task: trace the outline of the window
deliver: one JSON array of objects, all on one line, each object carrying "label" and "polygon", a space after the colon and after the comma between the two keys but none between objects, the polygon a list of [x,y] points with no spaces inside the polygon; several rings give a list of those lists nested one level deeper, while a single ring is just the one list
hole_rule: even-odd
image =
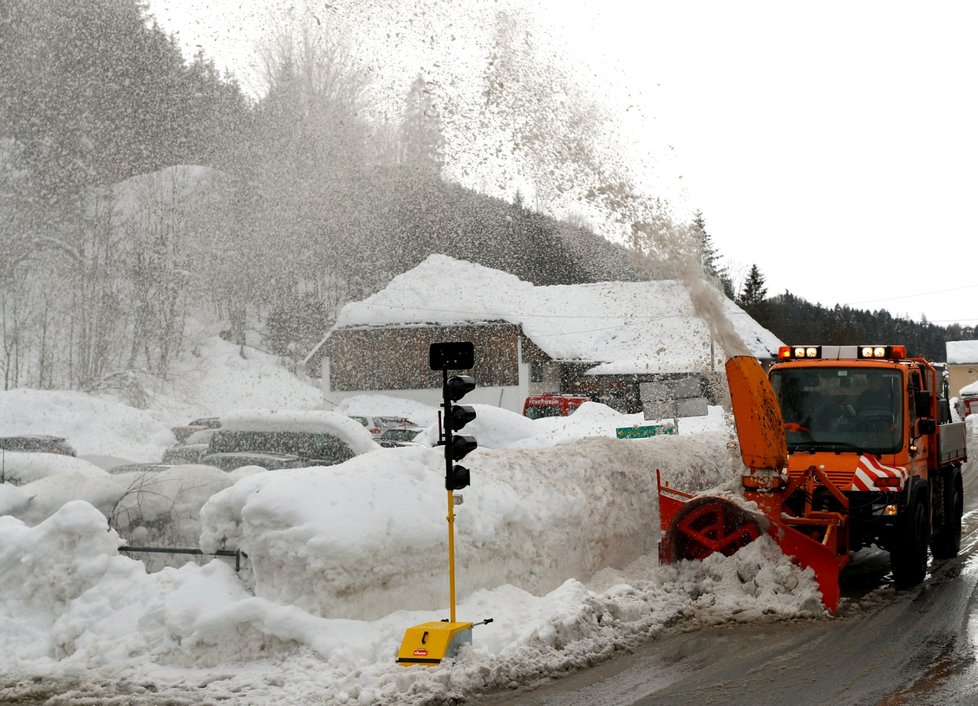
[{"label": "window", "polygon": [[820,448],[856,449],[873,453],[892,453],[902,448],[903,430],[903,376],[900,371],[886,368],[814,367],[810,368],[789,368],[771,371],[771,381],[781,408],[789,451]]},{"label": "window", "polygon": [[333,465],[353,458],[355,454],[347,444],[331,434],[282,431],[235,431],[219,430],[211,439],[209,453],[245,452],[283,454],[298,456],[313,462],[318,462],[322,465]]}]

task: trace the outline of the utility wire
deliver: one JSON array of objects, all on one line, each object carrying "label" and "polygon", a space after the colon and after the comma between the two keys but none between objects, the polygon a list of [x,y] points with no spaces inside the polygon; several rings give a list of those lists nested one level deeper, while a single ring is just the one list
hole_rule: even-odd
[{"label": "utility wire", "polygon": [[919,293],[880,298],[846,303],[849,306],[868,303],[910,298],[951,292],[964,290],[978,288],[978,283],[971,285],[966,285],[959,287],[952,288]]}]

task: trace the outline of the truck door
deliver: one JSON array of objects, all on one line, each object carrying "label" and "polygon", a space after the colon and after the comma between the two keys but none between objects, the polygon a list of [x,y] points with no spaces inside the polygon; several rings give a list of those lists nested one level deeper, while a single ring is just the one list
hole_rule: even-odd
[{"label": "truck door", "polygon": [[909,472],[913,476],[918,476],[924,479],[928,479],[928,461],[930,450],[930,441],[927,435],[916,437],[912,436],[916,433],[918,418],[916,400],[916,391],[924,389],[919,371],[913,370],[908,374],[907,395],[907,403],[908,411],[907,418],[909,422],[908,436],[911,444],[916,446],[916,454],[911,456]]}]

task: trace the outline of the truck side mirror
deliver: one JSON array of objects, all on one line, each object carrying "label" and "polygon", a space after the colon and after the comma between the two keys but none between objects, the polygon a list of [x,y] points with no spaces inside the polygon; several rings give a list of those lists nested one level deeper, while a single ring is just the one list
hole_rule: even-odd
[{"label": "truck side mirror", "polygon": [[932,392],[925,390],[914,390],[914,406],[915,415],[919,418],[934,418],[931,411],[932,401]]},{"label": "truck side mirror", "polygon": [[931,435],[936,431],[936,422],[932,419],[919,419],[917,422],[917,437]]}]

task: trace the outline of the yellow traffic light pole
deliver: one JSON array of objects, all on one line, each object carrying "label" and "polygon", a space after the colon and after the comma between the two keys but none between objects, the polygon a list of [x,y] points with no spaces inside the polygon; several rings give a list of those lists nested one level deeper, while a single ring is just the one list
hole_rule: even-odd
[{"label": "yellow traffic light pole", "polygon": [[448,521],[448,555],[450,606],[450,623],[456,623],[456,597],[455,574],[454,547],[454,495],[452,489],[447,490],[448,506],[447,523]]},{"label": "yellow traffic light pole", "polygon": [[[440,413],[440,441],[445,447],[447,504],[450,619],[426,623],[409,628],[406,632],[397,655],[397,663],[407,666],[414,665],[434,666],[440,664],[443,659],[453,657],[464,644],[470,644],[473,622],[456,622],[456,599],[454,533],[455,507],[454,490],[468,485],[468,469],[453,465],[457,453],[453,444],[453,425],[456,430],[476,416],[471,408],[457,407],[453,410],[452,403],[474,387],[474,381],[466,376],[453,376],[451,384],[460,383],[467,387],[460,392],[449,392],[448,368],[467,369],[472,367],[472,343],[451,343],[446,344],[431,344],[429,364],[433,370],[441,368],[443,375],[443,395],[444,419]],[[458,437],[470,447],[459,452],[463,455],[475,447],[475,441],[469,437]],[[452,416],[454,412],[462,412],[461,420]],[[488,624],[493,619],[489,618],[477,624]]]}]

